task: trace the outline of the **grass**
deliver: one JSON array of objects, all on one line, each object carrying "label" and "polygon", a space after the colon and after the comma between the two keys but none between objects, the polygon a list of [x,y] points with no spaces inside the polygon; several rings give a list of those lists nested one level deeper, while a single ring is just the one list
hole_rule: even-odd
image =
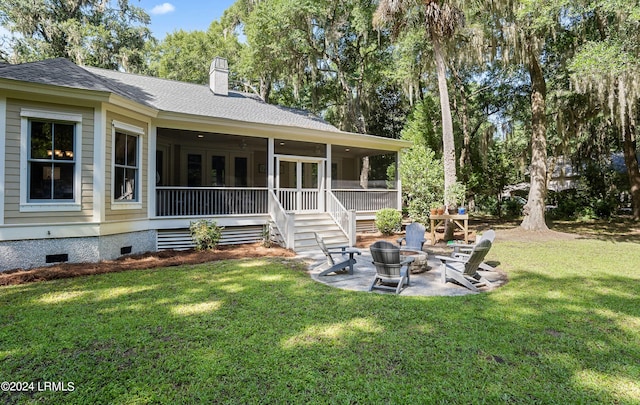
[{"label": "grass", "polygon": [[0,381],[73,382],[74,392],[0,392],[0,403],[105,403],[116,404],[173,403],[613,403],[640,404],[640,249],[637,243],[611,241],[603,238],[540,242],[499,242],[493,246],[489,259],[499,261],[511,282],[493,292],[461,297],[415,297],[341,291],[312,281],[298,265],[277,258],[219,262],[206,265],[126,272],[0,288]]}]

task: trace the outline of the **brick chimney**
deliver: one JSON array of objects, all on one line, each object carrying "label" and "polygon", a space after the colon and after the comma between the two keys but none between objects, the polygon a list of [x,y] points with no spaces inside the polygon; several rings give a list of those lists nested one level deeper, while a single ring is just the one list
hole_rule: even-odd
[{"label": "brick chimney", "polygon": [[210,88],[214,94],[219,95],[228,96],[228,75],[229,77],[228,63],[226,59],[219,57],[215,57],[211,64],[209,75],[210,75]]}]

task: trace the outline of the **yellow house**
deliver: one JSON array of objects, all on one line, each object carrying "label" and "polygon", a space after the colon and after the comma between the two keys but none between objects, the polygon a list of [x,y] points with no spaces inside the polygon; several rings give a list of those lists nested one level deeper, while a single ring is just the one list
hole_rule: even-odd
[{"label": "yellow house", "polygon": [[319,118],[304,111],[267,104],[254,95],[229,90],[227,61],[216,57],[211,66],[209,86],[192,84],[76,65],[63,58],[16,65],[0,64],[0,271],[19,267],[26,268],[64,261],[89,262],[112,259],[126,254],[192,246],[187,229],[191,221],[204,218],[216,220],[224,228],[222,243],[245,243],[262,239],[265,230],[286,247],[296,250],[315,247],[312,231],[320,231],[329,242],[354,244],[356,228],[370,226],[375,211],[388,207],[401,209],[400,181],[386,178],[389,165],[397,170],[400,150],[409,146],[407,142],[374,136],[343,132]]}]

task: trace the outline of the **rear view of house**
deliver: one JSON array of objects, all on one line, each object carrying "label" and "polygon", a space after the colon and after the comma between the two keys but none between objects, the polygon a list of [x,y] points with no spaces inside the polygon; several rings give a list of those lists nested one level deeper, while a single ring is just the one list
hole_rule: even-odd
[{"label": "rear view of house", "polygon": [[397,171],[400,150],[408,146],[407,142],[367,135],[347,133],[306,112],[267,104],[254,95],[229,90],[227,60],[217,58],[211,66],[209,87],[76,65],[62,58],[18,65],[0,65],[0,270],[31,267],[64,261],[85,262],[113,259],[126,254],[192,246],[187,230],[191,221],[212,218],[224,227],[222,244],[259,241],[267,228],[282,245],[297,250],[315,247],[313,231],[320,231],[329,242],[354,244],[356,228],[370,227],[375,211],[388,207],[401,209],[400,182],[386,177],[389,166]]}]

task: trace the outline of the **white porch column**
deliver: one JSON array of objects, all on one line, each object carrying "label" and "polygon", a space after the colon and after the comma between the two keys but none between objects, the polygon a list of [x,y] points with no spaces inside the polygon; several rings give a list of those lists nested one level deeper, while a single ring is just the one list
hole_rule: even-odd
[{"label": "white porch column", "polygon": [[396,164],[396,173],[397,203],[397,209],[401,211],[402,209],[402,184],[400,174],[401,155],[401,151],[397,151]]},{"label": "white porch column", "polygon": [[268,189],[272,191],[275,189],[275,182],[274,175],[275,171],[274,164],[275,166],[274,159],[274,138],[270,137],[268,140],[268,150],[267,163]]},{"label": "white porch column", "polygon": [[332,145],[327,143],[326,148],[326,190],[328,191],[332,191]]},{"label": "white porch column", "polygon": [[148,124],[148,166],[149,170],[147,175],[148,185],[147,189],[148,191],[148,217],[151,218],[156,216],[157,208],[156,210],[157,198],[156,188],[157,182],[157,164],[156,160],[157,136],[157,127],[152,124]]}]

